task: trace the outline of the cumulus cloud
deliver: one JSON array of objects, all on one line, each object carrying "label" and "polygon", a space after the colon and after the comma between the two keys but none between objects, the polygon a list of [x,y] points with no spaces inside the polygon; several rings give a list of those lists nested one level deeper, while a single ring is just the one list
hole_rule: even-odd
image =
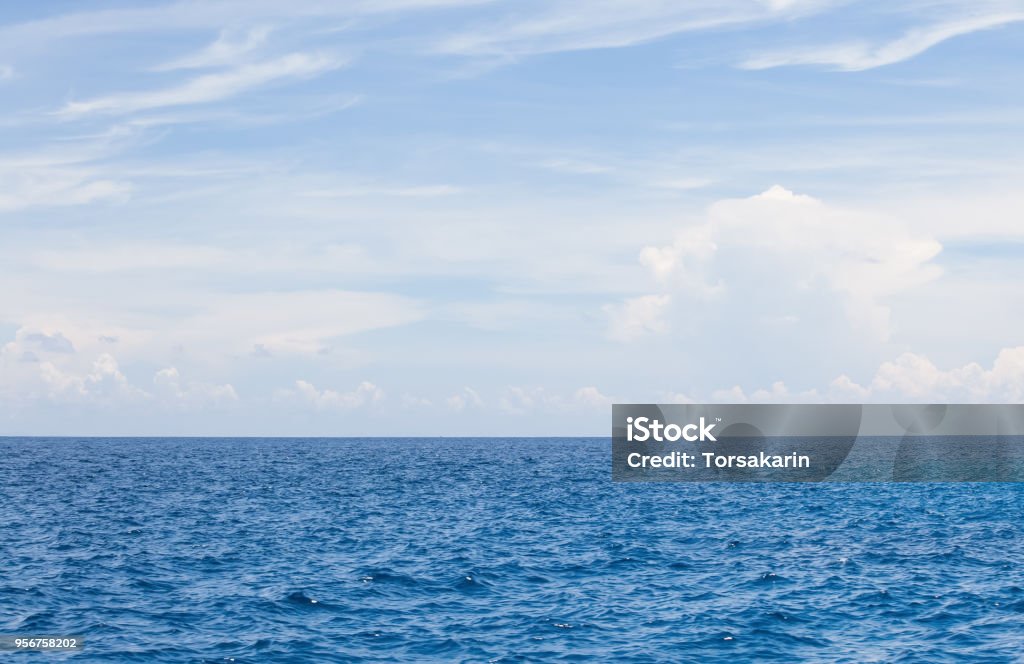
[{"label": "cumulus cloud", "polygon": [[614,399],[601,393],[597,387],[591,386],[587,386],[579,389],[574,393],[573,398],[574,403],[591,407],[599,407],[610,406]]},{"label": "cumulus cloud", "polygon": [[563,412],[585,410],[607,407],[613,403],[614,399],[601,393],[597,387],[591,386],[582,387],[569,394],[554,392],[541,387],[510,386],[506,388],[498,403],[500,410],[513,415],[522,415],[532,411]]},{"label": "cumulus cloud", "polygon": [[896,395],[914,400],[929,400],[947,402],[1003,402],[1014,403],[1024,401],[1024,346],[1002,349],[989,369],[973,362],[962,366],[944,370],[939,368],[925,356],[906,352],[894,360],[881,365],[867,389],[869,394],[875,398]]},{"label": "cumulus cloud", "polygon": [[60,369],[52,362],[44,362],[39,365],[40,375],[47,388],[47,395],[54,400],[105,402],[133,401],[148,398],[148,394],[130,384],[126,375],[120,371],[117,360],[111,355],[104,353],[95,359],[90,370],[84,374],[73,373]]},{"label": "cumulus cloud", "polygon": [[[672,245],[645,247],[638,260],[666,290],[709,300],[723,300],[730,306],[742,306],[766,320],[793,314],[777,309],[807,294],[826,292],[840,301],[850,321],[880,340],[889,338],[889,311],[885,298],[928,282],[940,274],[939,268],[931,262],[942,246],[929,235],[911,232],[898,220],[864,212],[835,208],[811,197],[775,186],[750,198],[723,200],[711,206],[703,223],[682,228]],[[624,307],[634,325],[618,330],[619,338],[635,338],[637,330],[660,327],[659,316],[669,301],[645,298],[638,301],[628,301]],[[746,295],[729,302],[730,292]]]},{"label": "cumulus cloud", "polygon": [[649,295],[628,299],[620,305],[616,306],[610,305],[605,306],[604,310],[609,319],[608,335],[612,340],[627,342],[651,334],[659,334],[668,331],[668,325],[664,319],[665,313],[671,302],[671,296],[666,295]]},{"label": "cumulus cloud", "polygon": [[239,400],[237,393],[231,384],[217,384],[194,381],[183,381],[177,368],[172,367],[159,370],[154,376],[153,381],[156,395],[166,402],[185,407],[199,407],[223,405],[233,403]]},{"label": "cumulus cloud", "polygon": [[469,387],[464,387],[461,391],[448,397],[445,402],[448,408],[456,412],[460,412],[464,410],[468,407],[474,407],[478,408],[482,406],[483,402],[477,391]]},{"label": "cumulus cloud", "polygon": [[81,332],[71,337],[88,341],[81,351],[62,331],[51,331],[22,327],[15,334],[15,338],[0,347],[0,401],[25,406],[42,403],[79,404],[93,406],[139,405],[144,404],[188,409],[237,402],[238,396],[231,384],[215,384],[183,379],[177,368],[169,367],[156,372],[148,389],[133,383],[122,369],[121,364],[111,353],[97,350],[111,345],[112,337],[97,337]]},{"label": "cumulus cloud", "polygon": [[691,404],[697,402],[687,394],[680,392],[668,391],[670,392],[664,392],[659,399],[659,403],[672,404]]},{"label": "cumulus cloud", "polygon": [[408,408],[420,409],[421,408],[429,408],[433,406],[433,402],[430,398],[418,395],[408,393],[402,394],[401,401],[403,407]]},{"label": "cumulus cloud", "polygon": [[714,391],[711,395],[711,401],[726,403],[814,403],[822,402],[841,403],[876,402],[987,403],[1018,403],[1024,400],[1024,346],[1002,348],[989,368],[975,362],[943,370],[925,356],[908,352],[880,365],[871,379],[862,386],[845,374],[839,376],[822,390],[814,389],[793,392],[783,381],[774,382],[769,388],[758,389],[748,395],[740,386]]},{"label": "cumulus cloud", "polygon": [[330,389],[319,389],[309,382],[302,380],[296,380],[292,390],[285,390],[278,393],[278,399],[282,401],[298,401],[321,411],[344,410],[353,410],[365,406],[380,403],[385,397],[384,392],[373,383],[366,381],[361,382],[353,391],[341,392]]}]

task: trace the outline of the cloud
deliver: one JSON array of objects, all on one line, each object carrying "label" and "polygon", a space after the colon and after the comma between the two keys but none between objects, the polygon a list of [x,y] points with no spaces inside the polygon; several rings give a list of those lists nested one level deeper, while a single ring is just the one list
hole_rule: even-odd
[{"label": "cloud", "polygon": [[671,303],[671,295],[647,295],[629,299],[617,306],[605,305],[604,310],[609,319],[608,335],[611,340],[626,342],[631,341],[649,334],[659,334],[667,332],[669,328],[664,318],[666,311]]},{"label": "cloud", "polygon": [[713,183],[712,179],[702,178],[671,178],[669,179],[664,179],[651,182],[649,186],[656,188],[679,191],[690,191],[705,188]]},{"label": "cloud", "polygon": [[609,407],[614,399],[601,393],[597,387],[591,386],[581,387],[568,395],[550,391],[542,387],[532,387],[510,386],[505,389],[498,402],[499,409],[511,415],[522,415],[535,411],[559,413],[588,410]]},{"label": "cloud", "polygon": [[84,205],[105,201],[116,202],[126,200],[133,189],[127,182],[95,177],[94,171],[84,168],[38,165],[19,168],[12,164],[8,165],[0,161],[0,213],[16,211],[34,207],[55,207]]},{"label": "cloud", "polygon": [[[36,208],[87,205],[103,201],[118,203],[127,201],[133,189],[131,182],[116,173],[104,162],[133,142],[137,136],[130,130],[116,127],[97,135],[56,138],[48,133],[40,140],[34,140],[18,151],[0,153],[0,213]],[[20,140],[15,139],[19,131],[10,132],[10,145],[21,145]]]},{"label": "cloud", "polygon": [[227,262],[234,257],[226,249],[204,246],[175,246],[171,244],[151,244],[122,244],[66,250],[45,250],[34,253],[31,257],[32,264],[46,270],[100,273],[145,270],[190,269],[215,266]]},{"label": "cloud", "polygon": [[402,407],[414,409],[423,409],[433,407],[433,402],[430,398],[408,393],[402,395],[401,399]]},{"label": "cloud", "polygon": [[9,65],[0,65],[0,81],[8,80],[13,79],[15,75],[15,71],[13,67]]},{"label": "cloud", "polygon": [[97,357],[93,363],[91,370],[84,374],[70,373],[59,368],[52,362],[42,362],[39,367],[40,375],[47,388],[48,396],[51,400],[98,402],[106,404],[144,399],[149,396],[143,391],[131,385],[126,376],[120,371],[117,360],[111,355],[104,353]]},{"label": "cloud", "polygon": [[988,369],[976,362],[942,370],[924,355],[908,352],[901,354],[894,360],[883,362],[869,381],[862,386],[845,374],[840,375],[824,388],[793,392],[781,381],[774,382],[770,388],[756,390],[748,395],[740,386],[714,391],[711,395],[712,402],[731,403],[867,403],[871,402],[892,403],[915,402],[942,403],[1019,403],[1024,400],[1024,345],[1002,349]]},{"label": "cloud", "polygon": [[343,198],[369,196],[379,196],[410,197],[414,198],[423,197],[429,198],[456,195],[464,192],[464,188],[452,185],[441,184],[437,185],[425,185],[400,187],[361,186],[311,190],[302,195],[313,198]]},{"label": "cloud", "polygon": [[[15,334],[15,339],[0,347],[0,401],[5,405],[31,406],[45,403],[94,407],[130,405],[192,411],[231,406],[242,402],[232,384],[185,379],[177,367],[170,366],[155,372],[148,390],[133,384],[114,356],[106,352],[88,356],[74,350],[70,340],[59,332],[44,333],[22,328]],[[299,381],[293,396],[320,409],[340,408],[378,402],[383,398],[383,392],[370,383],[364,383],[351,393],[340,393],[329,390],[319,391],[307,382]]]},{"label": "cloud", "polygon": [[672,404],[692,404],[697,402],[687,394],[679,392],[670,392],[672,391],[663,393],[659,399],[659,403]]},{"label": "cloud", "polygon": [[884,363],[879,368],[867,389],[869,394],[875,398],[895,395],[914,400],[927,400],[943,402],[999,402],[1016,403],[1024,401],[1024,346],[1001,349],[991,367],[987,369],[974,362],[947,370],[940,369],[926,357],[912,353],[904,353],[893,361]]},{"label": "cloud", "polygon": [[180,319],[175,329],[166,330],[181,339],[194,339],[198,342],[208,342],[219,339],[234,352],[247,353],[259,346],[269,353],[284,355],[290,354],[317,355],[335,338],[364,331],[399,326],[421,319],[425,313],[417,301],[389,294],[324,290],[224,295],[212,298],[197,315]]},{"label": "cloud", "polygon": [[37,363],[45,359],[69,359],[61,356],[73,356],[76,352],[74,344],[61,331],[46,332],[28,327],[21,327],[15,333],[15,339],[0,346],[0,384],[4,378],[15,379],[19,370],[11,364],[24,363]]},{"label": "cloud", "polygon": [[182,381],[178,368],[172,367],[159,370],[154,376],[153,381],[156,395],[164,401],[176,405],[190,408],[223,405],[238,402],[239,398],[232,384],[216,384],[193,381]]},{"label": "cloud", "polygon": [[609,406],[613,403],[614,399],[603,394],[595,386],[587,386],[579,389],[574,393],[573,401],[578,404],[590,407],[602,407]]},{"label": "cloud", "polygon": [[48,334],[41,332],[25,332],[23,329],[18,332],[17,338],[20,342],[36,351],[48,353],[74,353],[75,350],[72,342],[59,332]]},{"label": "cloud", "polygon": [[195,69],[227,66],[238,64],[242,57],[254,51],[264,44],[272,30],[268,27],[259,27],[248,30],[241,36],[229,30],[222,30],[218,39],[198,52],[157,66],[152,71],[169,71],[183,69]]},{"label": "cloud", "polygon": [[742,68],[756,70],[795,65],[827,65],[843,71],[860,71],[898,63],[917,56],[931,48],[955,37],[1004,26],[1024,20],[1024,12],[1007,12],[965,17],[910,30],[898,39],[880,44],[873,44],[862,41],[832,44],[826,47],[765,54],[749,59],[741,64]]},{"label": "cloud", "polygon": [[778,0],[756,1],[732,0],[695,0],[675,3],[658,0],[556,0],[552,2],[525,2],[516,5],[514,12],[500,19],[443,39],[434,47],[441,52],[467,55],[522,56],[576,50],[625,47],[685,32],[768,21],[789,19],[818,11],[832,3],[816,0]]},{"label": "cloud", "polygon": [[244,12],[240,12],[240,4],[234,0],[210,0],[202,3],[185,1],[169,2],[157,5],[65,13],[31,21],[0,26],[0,44],[27,45],[65,39],[126,33],[174,32],[192,30],[215,30],[227,25],[237,24],[243,16],[248,22],[270,23],[277,21],[308,21],[323,27],[322,19],[350,19],[355,16],[477,5],[488,0],[357,0],[341,3],[326,3],[315,0],[292,0],[286,3],[274,2],[243,2]]},{"label": "cloud", "polygon": [[473,407],[477,408],[482,407],[483,402],[479,394],[473,389],[469,387],[464,387],[461,391],[448,397],[445,401],[447,407],[451,410],[459,413],[469,407]]},{"label": "cloud", "polygon": [[280,58],[259,63],[243,65],[225,72],[202,75],[177,86],[161,90],[120,93],[85,101],[70,102],[57,113],[64,117],[76,117],[93,113],[126,114],[147,110],[169,107],[202,104],[220,101],[274,81],[290,78],[309,78],[345,66],[345,61],[333,56],[317,53],[293,53]]},{"label": "cloud", "polygon": [[[719,201],[711,206],[704,222],[681,229],[672,245],[645,247],[638,260],[667,291],[718,302],[718,306],[744,307],[750,320],[776,320],[793,315],[780,307],[794,307],[820,291],[838,297],[850,321],[882,341],[890,334],[888,297],[926,283],[937,277],[941,270],[931,262],[942,246],[929,235],[909,231],[901,221],[872,213],[835,208],[809,196],[796,194],[777,185],[759,194],[748,198]],[[635,338],[640,331],[662,329],[660,321],[668,302],[649,297],[627,302],[615,336],[624,339]]]},{"label": "cloud", "polygon": [[557,159],[550,159],[541,163],[541,166],[546,169],[558,172],[579,175],[589,175],[609,173],[613,170],[611,167],[590,161],[577,159],[559,158]]},{"label": "cloud", "polygon": [[277,398],[282,401],[298,401],[310,406],[319,411],[350,410],[373,404],[377,404],[385,398],[384,392],[371,382],[363,381],[353,391],[341,392],[329,389],[321,390],[305,380],[297,380],[293,390],[285,390],[278,393]]}]

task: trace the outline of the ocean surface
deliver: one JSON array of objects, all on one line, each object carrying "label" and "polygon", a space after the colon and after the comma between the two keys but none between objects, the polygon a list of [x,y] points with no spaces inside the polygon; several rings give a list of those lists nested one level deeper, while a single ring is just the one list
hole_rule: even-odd
[{"label": "ocean surface", "polygon": [[0,634],[76,634],[86,639],[82,652],[0,654],[5,661],[188,662],[528,661],[705,662],[712,661],[999,662],[1024,660],[1024,484],[615,484],[610,479],[610,441],[603,439],[31,439],[0,438]]}]

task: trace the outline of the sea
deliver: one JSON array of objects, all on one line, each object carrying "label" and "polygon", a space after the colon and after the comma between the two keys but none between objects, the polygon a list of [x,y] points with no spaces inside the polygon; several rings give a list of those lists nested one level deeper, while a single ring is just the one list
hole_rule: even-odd
[{"label": "sea", "polygon": [[1024,484],[998,483],[614,483],[611,478],[611,442],[604,438],[342,439],[1,438],[0,443],[0,635],[78,635],[79,650],[0,654],[2,661],[145,662],[739,662],[1024,662]]}]

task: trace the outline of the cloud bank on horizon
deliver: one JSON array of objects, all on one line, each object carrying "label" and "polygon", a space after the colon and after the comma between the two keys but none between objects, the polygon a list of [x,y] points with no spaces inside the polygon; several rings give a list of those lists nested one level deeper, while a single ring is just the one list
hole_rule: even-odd
[{"label": "cloud bank on horizon", "polygon": [[612,401],[1021,401],[1024,397],[1024,192],[1023,1],[842,2],[829,0],[603,1],[378,0],[337,3],[199,2],[8,5],[0,13],[0,434],[479,435],[603,434]]}]

